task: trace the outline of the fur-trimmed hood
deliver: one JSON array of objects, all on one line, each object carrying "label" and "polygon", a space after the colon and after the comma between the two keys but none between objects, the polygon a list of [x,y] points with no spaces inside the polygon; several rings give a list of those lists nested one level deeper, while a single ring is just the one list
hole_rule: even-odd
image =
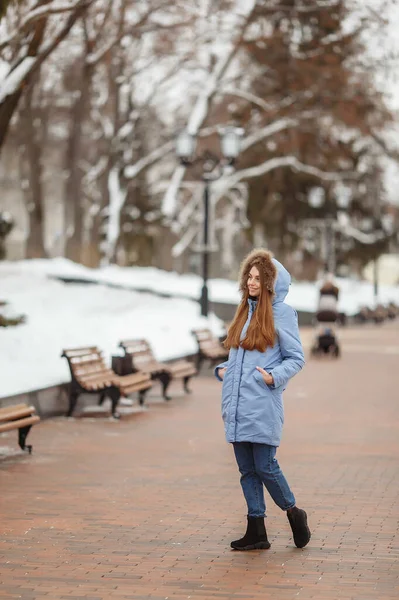
[{"label": "fur-trimmed hood", "polygon": [[278,301],[283,302],[288,292],[291,281],[291,277],[289,273],[281,263],[275,259],[270,251],[258,247],[250,252],[243,261],[240,268],[239,283],[240,292],[244,294],[247,288],[247,279],[250,271],[253,265],[262,270],[264,276],[265,286],[270,292],[274,293],[273,303]]},{"label": "fur-trimmed hood", "polygon": [[252,267],[255,266],[260,270],[262,270],[264,278],[265,286],[269,292],[274,292],[274,286],[277,274],[277,269],[272,260],[273,257],[272,252],[259,248],[250,252],[243,261],[240,268],[239,283],[240,292],[244,294],[247,288],[247,284],[249,273]]}]

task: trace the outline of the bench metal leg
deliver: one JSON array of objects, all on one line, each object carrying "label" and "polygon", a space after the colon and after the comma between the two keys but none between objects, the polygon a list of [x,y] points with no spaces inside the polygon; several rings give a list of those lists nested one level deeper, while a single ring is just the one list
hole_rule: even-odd
[{"label": "bench metal leg", "polygon": [[106,391],[102,391],[100,394],[99,398],[98,405],[102,405],[105,399],[107,394],[106,395]]},{"label": "bench metal leg", "polygon": [[25,444],[26,438],[32,426],[33,425],[28,425],[23,427],[19,428],[18,433],[18,442],[21,449],[28,451],[30,455],[32,451],[32,445],[27,445]]},{"label": "bench metal leg", "polygon": [[145,396],[148,390],[149,389],[144,389],[146,390],[141,390],[138,395],[140,407],[141,406],[144,404],[145,400]]},{"label": "bench metal leg", "polygon": [[196,364],[197,370],[199,373],[203,362],[203,357],[201,352],[198,352],[196,359]]},{"label": "bench metal leg", "polygon": [[167,395],[167,390],[172,379],[172,376],[167,372],[162,372],[164,373],[160,373],[158,377],[162,385],[162,394],[164,399],[168,401],[169,400],[171,400],[171,396]]},{"label": "bench metal leg", "polygon": [[188,383],[192,376],[187,376],[183,378],[183,387],[185,392],[187,393],[191,393],[192,390],[188,388]]},{"label": "bench metal leg", "polygon": [[70,388],[69,397],[69,408],[67,414],[68,417],[72,416],[73,413],[76,406],[79,393],[78,391],[73,389],[74,388]]},{"label": "bench metal leg", "polygon": [[121,395],[119,388],[113,387],[106,391],[105,393],[110,397],[112,404],[112,416],[115,418],[119,419],[121,417],[120,416],[116,409]]}]

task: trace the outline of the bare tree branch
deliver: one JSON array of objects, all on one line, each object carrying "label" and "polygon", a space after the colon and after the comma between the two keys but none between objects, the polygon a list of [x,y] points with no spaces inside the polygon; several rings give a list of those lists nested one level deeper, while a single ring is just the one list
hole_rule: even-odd
[{"label": "bare tree branch", "polygon": [[[202,91],[199,95],[190,116],[188,120],[187,128],[187,132],[195,136],[205,120],[209,110],[209,106],[217,92],[222,79],[240,48],[251,20],[253,14],[256,9],[256,1],[245,16],[243,22],[240,34],[236,40],[232,42],[227,52],[219,59],[210,75],[208,80]],[[185,167],[178,166],[172,176],[169,188],[164,196],[162,210],[165,215],[172,215],[175,211],[176,195],[185,173]]]},{"label": "bare tree branch", "polygon": [[[82,0],[76,0],[75,5],[67,4],[63,5],[59,4],[42,6],[32,10],[28,14],[25,18],[23,18],[17,29],[11,34],[0,42],[0,50],[1,50],[12,43],[21,38],[27,33],[28,33],[31,26],[40,19],[49,17],[56,14],[60,14],[73,11],[82,4]],[[93,0],[83,0],[84,3],[90,4]]]},{"label": "bare tree branch", "polygon": [[278,168],[289,167],[298,172],[306,173],[324,181],[341,181],[344,179],[356,179],[358,174],[351,172],[326,172],[316,167],[302,163],[295,156],[284,156],[270,159],[259,165],[238,171],[221,179],[214,184],[215,195],[214,202],[221,197],[232,187],[243,180],[258,177]]}]

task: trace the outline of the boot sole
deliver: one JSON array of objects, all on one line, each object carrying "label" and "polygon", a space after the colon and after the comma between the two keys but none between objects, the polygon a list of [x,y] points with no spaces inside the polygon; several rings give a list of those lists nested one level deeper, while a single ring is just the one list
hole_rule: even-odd
[{"label": "boot sole", "polygon": [[297,548],[304,548],[309,542],[311,538],[311,532],[307,524],[307,512],[302,509],[300,510],[303,510],[305,520],[305,524],[307,536],[307,540],[303,543],[302,541],[297,540],[295,535],[293,535],[294,542]]},{"label": "boot sole", "polygon": [[297,548],[304,548],[309,542],[311,538],[311,533],[309,527],[307,527],[307,532],[308,538],[306,542],[304,543],[297,543],[294,537],[294,542]]},{"label": "boot sole", "polygon": [[258,542],[258,543],[241,547],[235,546],[231,543],[231,548],[235,550],[242,551],[254,550],[261,549],[269,549],[271,546],[269,542]]}]

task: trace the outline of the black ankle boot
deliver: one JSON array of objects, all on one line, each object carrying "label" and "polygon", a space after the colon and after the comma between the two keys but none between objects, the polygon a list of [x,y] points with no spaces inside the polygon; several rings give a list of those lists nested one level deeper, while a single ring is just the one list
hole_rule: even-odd
[{"label": "black ankle boot", "polygon": [[269,549],[270,547],[268,540],[264,522],[264,517],[247,517],[247,530],[243,538],[235,541],[231,542],[231,547],[234,549],[243,551],[257,549]]},{"label": "black ankle boot", "polygon": [[287,510],[287,515],[293,534],[294,542],[297,547],[301,548],[305,547],[308,543],[311,537],[311,533],[307,523],[307,515],[305,511],[296,507],[292,507],[294,508]]}]

